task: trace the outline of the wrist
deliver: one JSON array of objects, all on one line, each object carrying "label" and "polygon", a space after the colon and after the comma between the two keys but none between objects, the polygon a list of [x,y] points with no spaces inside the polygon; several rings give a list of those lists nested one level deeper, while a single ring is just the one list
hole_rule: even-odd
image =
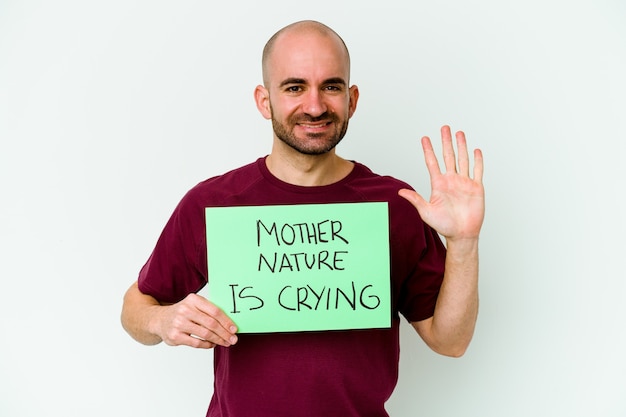
[{"label": "wrist", "polygon": [[165,306],[157,305],[151,307],[148,311],[146,329],[150,336],[153,340],[154,344],[161,342],[163,340],[163,336],[161,333],[161,317]]},{"label": "wrist", "polygon": [[478,237],[473,237],[471,238],[446,238],[446,244],[448,256],[456,256],[475,255],[478,251],[479,241]]}]

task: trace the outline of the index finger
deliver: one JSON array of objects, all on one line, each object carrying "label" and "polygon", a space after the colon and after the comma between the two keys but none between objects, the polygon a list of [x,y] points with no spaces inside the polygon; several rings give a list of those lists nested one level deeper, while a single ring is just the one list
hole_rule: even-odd
[{"label": "index finger", "polygon": [[421,141],[426,165],[431,178],[441,173],[440,167],[436,156],[431,142],[429,136],[424,136]]}]

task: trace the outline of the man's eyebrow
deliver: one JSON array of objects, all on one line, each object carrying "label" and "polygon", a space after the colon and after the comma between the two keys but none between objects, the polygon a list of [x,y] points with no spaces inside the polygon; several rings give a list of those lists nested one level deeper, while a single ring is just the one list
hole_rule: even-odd
[{"label": "man's eyebrow", "polygon": [[[300,84],[307,84],[307,80],[300,78],[292,77],[284,80],[280,83],[279,87],[283,87],[287,85]],[[346,82],[343,78],[339,77],[333,77],[335,78],[330,78],[324,81],[323,84],[333,84],[346,85],[347,83]]]},{"label": "man's eyebrow", "polygon": [[334,77],[336,78],[332,78],[325,80],[324,84],[336,84],[345,85],[347,84],[345,80],[344,79],[339,77]]},{"label": "man's eyebrow", "polygon": [[306,82],[304,79],[298,78],[287,78],[281,82],[279,86],[282,87],[293,84],[306,84]]}]

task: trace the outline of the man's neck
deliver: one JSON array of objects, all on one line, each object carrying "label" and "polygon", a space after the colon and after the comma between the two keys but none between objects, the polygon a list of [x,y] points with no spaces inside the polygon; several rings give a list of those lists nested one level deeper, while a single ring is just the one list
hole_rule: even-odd
[{"label": "man's neck", "polygon": [[267,157],[266,162],[269,171],[280,180],[290,184],[302,186],[319,186],[328,185],[339,181],[344,178],[352,171],[354,164],[349,161],[337,156],[334,149],[322,155],[308,155],[300,153],[290,148],[292,150],[286,150],[279,145],[273,147],[271,154]]}]

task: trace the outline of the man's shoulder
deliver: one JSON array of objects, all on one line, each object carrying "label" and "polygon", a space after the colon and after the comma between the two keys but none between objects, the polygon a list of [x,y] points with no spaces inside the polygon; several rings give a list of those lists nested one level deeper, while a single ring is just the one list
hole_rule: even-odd
[{"label": "man's shoulder", "polygon": [[402,188],[407,188],[412,189],[412,187],[406,182],[393,176],[381,174],[375,172],[367,166],[362,163],[355,161],[355,168],[356,172],[355,179],[355,184],[366,187],[372,187],[393,190],[398,190]]},{"label": "man's shoulder", "polygon": [[229,199],[230,196],[237,195],[243,193],[260,182],[263,177],[258,167],[258,165],[263,158],[257,160],[219,175],[211,177],[200,182],[190,189],[183,198],[183,201],[193,202],[205,206],[220,205]]},{"label": "man's shoulder", "polygon": [[254,181],[261,177],[261,173],[258,167],[259,163],[264,158],[260,158],[255,161],[231,170],[219,175],[211,177],[197,184],[194,188],[201,188],[220,186],[223,184],[236,185],[245,185],[252,181]]}]

